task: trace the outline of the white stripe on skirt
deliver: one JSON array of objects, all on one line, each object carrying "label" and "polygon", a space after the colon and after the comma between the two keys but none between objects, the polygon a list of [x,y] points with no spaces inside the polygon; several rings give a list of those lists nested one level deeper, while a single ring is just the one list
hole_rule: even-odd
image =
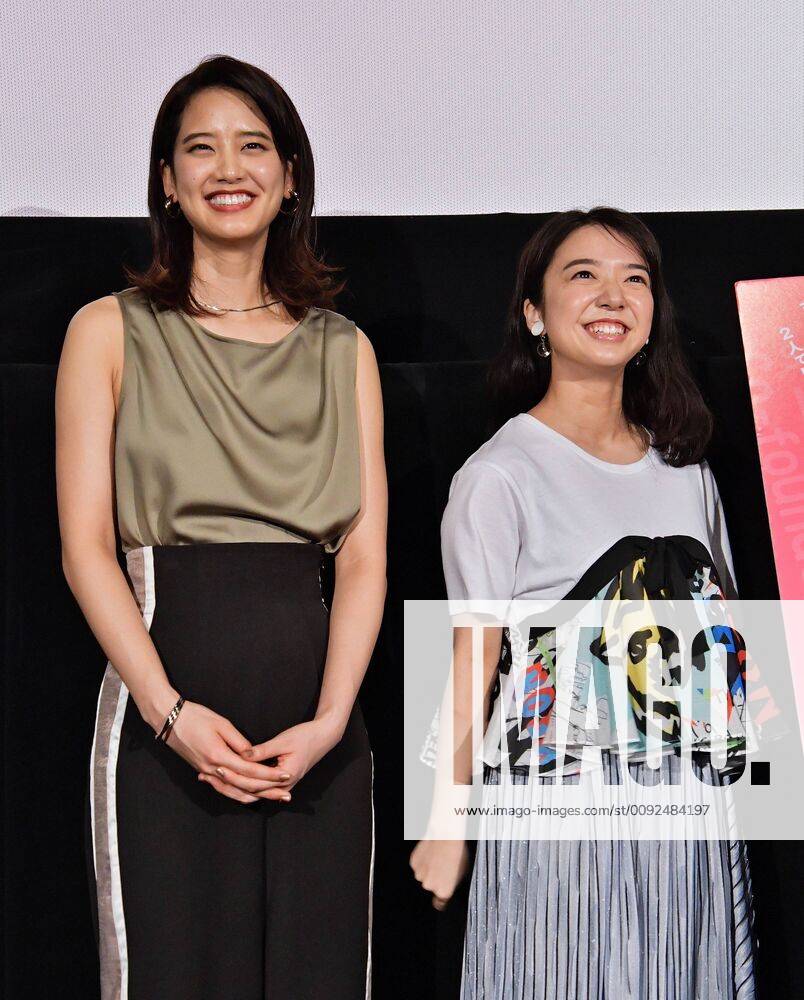
[{"label": "white stripe on skirt", "polygon": [[375,825],[374,802],[374,763],[373,752],[370,750],[372,771],[371,784],[372,828],[372,842],[368,896],[368,942],[367,965],[365,1000],[370,1000],[372,989],[372,936],[373,914],[373,894],[375,851]]},{"label": "white stripe on skirt", "polygon": [[[93,852],[98,910],[100,978],[101,1000],[128,1000],[128,956],[118,848],[116,802],[116,778],[119,743],[129,695],[128,689],[111,663],[107,663],[99,694],[90,764],[90,799]],[[155,592],[152,547],[141,547],[127,552],[127,569],[146,626],[149,630],[155,607]]]}]

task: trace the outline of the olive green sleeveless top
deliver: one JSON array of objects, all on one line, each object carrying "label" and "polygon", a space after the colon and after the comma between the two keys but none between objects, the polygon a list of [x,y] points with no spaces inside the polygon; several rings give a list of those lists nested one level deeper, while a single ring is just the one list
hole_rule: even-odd
[{"label": "olive green sleeveless top", "polygon": [[353,322],[330,310],[311,307],[300,323],[277,343],[265,344],[224,337],[207,330],[186,312],[158,307],[136,287],[115,293],[124,319],[124,361],[115,440],[115,485],[118,526],[124,553],[141,546],[254,541],[321,542],[328,553],[337,551],[361,506],[356,394],[357,332]]}]

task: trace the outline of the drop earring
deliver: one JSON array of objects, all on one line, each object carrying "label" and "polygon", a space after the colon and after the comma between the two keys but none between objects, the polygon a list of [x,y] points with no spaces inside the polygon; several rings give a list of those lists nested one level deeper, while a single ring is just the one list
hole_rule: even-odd
[{"label": "drop earring", "polygon": [[[178,201],[173,199],[172,196],[168,196],[164,203],[165,214],[172,219],[177,218],[181,213],[181,207]],[[172,208],[176,210],[171,211]]]},{"label": "drop earring", "polygon": [[545,327],[543,320],[539,319],[532,326],[530,331],[533,336],[540,338],[536,350],[537,354],[541,357],[547,359],[551,354],[551,348],[548,346],[546,338]]},{"label": "drop earring", "polygon": [[294,189],[288,197],[282,199],[284,201],[292,198],[295,199],[293,207],[290,211],[280,208],[279,209],[279,213],[285,215],[290,216],[295,214],[300,204],[300,197],[297,190]]},{"label": "drop earring", "polygon": [[634,357],[632,361],[633,366],[638,366],[642,364],[647,358],[647,354],[645,349],[648,345],[649,341],[649,337],[643,346],[640,350]]}]

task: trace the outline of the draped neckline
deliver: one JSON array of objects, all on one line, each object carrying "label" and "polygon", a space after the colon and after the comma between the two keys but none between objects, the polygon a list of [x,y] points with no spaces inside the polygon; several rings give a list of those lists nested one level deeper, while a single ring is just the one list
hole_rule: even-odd
[{"label": "draped neckline", "polygon": [[236,345],[243,345],[260,349],[269,349],[278,348],[286,342],[293,339],[304,328],[314,312],[314,308],[310,307],[300,321],[289,331],[278,340],[273,342],[262,342],[225,336],[209,330],[200,323],[191,314],[178,310],[183,319],[189,323],[191,327],[206,336],[215,340]]}]

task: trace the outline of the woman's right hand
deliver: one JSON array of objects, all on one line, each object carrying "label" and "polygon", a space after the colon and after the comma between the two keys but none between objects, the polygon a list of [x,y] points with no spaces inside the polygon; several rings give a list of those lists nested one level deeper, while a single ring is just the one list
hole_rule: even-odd
[{"label": "woman's right hand", "polygon": [[[198,772],[198,779],[209,784],[223,795],[246,804],[265,799],[290,801],[290,793],[283,787],[290,778],[282,768],[247,761],[239,754],[252,745],[229,720],[201,704],[190,701],[185,701],[167,737],[167,744]],[[218,768],[226,768],[224,778]]]},{"label": "woman's right hand", "polygon": [[421,884],[423,889],[433,894],[432,905],[438,910],[443,911],[469,868],[469,850],[465,840],[421,840],[415,847],[410,858],[410,865],[416,878]]}]

